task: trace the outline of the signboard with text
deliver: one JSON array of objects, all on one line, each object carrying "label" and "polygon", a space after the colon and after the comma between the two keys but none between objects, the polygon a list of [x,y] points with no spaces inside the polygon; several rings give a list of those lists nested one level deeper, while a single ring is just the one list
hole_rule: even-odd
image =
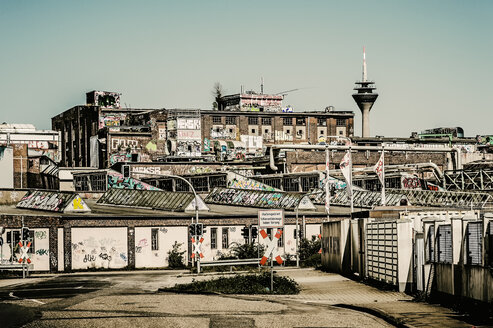
[{"label": "signboard with text", "polygon": [[284,210],[280,209],[273,209],[269,210],[259,210],[258,213],[259,225],[259,229],[266,228],[282,228],[284,225]]}]

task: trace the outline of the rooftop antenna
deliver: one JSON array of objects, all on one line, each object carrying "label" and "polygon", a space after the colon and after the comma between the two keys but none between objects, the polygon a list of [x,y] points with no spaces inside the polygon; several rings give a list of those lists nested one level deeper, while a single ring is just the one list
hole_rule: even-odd
[{"label": "rooftop antenna", "polygon": [[264,93],[263,89],[264,85],[264,80],[262,76],[261,79],[261,92],[259,93],[263,94]]},{"label": "rooftop antenna", "polygon": [[365,45],[363,48],[363,70],[362,74],[363,74],[362,78],[362,82],[367,82],[367,71],[366,60]]}]

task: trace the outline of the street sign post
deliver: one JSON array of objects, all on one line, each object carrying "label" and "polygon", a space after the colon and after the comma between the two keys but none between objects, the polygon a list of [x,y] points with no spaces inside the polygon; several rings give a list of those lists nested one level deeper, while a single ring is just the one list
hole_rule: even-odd
[{"label": "street sign post", "polygon": [[258,213],[259,225],[259,229],[266,228],[283,228],[284,226],[284,210],[280,209],[271,209],[267,210],[259,210]]},{"label": "street sign post", "polygon": [[[265,265],[270,257],[271,261],[271,294],[273,291],[273,266],[274,254],[273,254],[278,242],[282,235],[284,226],[284,209],[270,209],[268,210],[258,210],[258,216],[259,224],[260,234],[264,240],[267,240],[269,242],[268,247],[261,260],[259,265]],[[276,233],[271,239],[268,238],[268,234],[264,228],[278,229]],[[275,258],[277,263],[280,265],[284,262],[280,255],[277,255]]]}]

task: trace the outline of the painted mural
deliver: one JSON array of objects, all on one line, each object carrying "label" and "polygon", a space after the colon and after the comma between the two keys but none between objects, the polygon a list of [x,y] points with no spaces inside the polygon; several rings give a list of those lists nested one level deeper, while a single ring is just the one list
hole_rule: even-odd
[{"label": "painted mural", "polygon": [[149,190],[162,190],[137,179],[131,178],[124,178],[122,174],[116,171],[110,170],[107,174],[107,180],[108,186],[107,184],[108,189],[113,188],[126,189]]},{"label": "painted mural", "polygon": [[255,180],[247,177],[233,172],[227,172],[227,188],[242,189],[253,190],[274,191],[280,191],[275,188]]}]

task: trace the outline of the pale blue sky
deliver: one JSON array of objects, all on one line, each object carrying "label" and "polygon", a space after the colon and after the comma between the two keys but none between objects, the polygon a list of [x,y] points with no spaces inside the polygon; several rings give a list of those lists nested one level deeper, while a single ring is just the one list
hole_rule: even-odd
[{"label": "pale blue sky", "polygon": [[85,103],[85,92],[95,89],[122,92],[122,103],[137,108],[188,107],[210,109],[212,100],[211,92],[214,82],[219,81],[228,93],[237,93],[242,85],[260,91],[260,76],[265,78],[265,91],[274,93],[295,88],[305,88],[287,95],[285,102],[298,110],[313,110],[332,105],[338,110],[355,110],[355,135],[361,135],[361,115],[351,96],[355,81],[361,78],[362,46],[367,46],[368,78],[375,80],[380,96],[371,113],[371,135],[409,136],[411,132],[439,126],[462,126],[469,137],[478,134],[493,134],[492,122],[491,87],[493,76],[493,1],[226,1],[42,1],[0,0],[0,101],[0,122],[17,123],[33,123],[39,128],[51,128],[51,117],[75,105]]}]

